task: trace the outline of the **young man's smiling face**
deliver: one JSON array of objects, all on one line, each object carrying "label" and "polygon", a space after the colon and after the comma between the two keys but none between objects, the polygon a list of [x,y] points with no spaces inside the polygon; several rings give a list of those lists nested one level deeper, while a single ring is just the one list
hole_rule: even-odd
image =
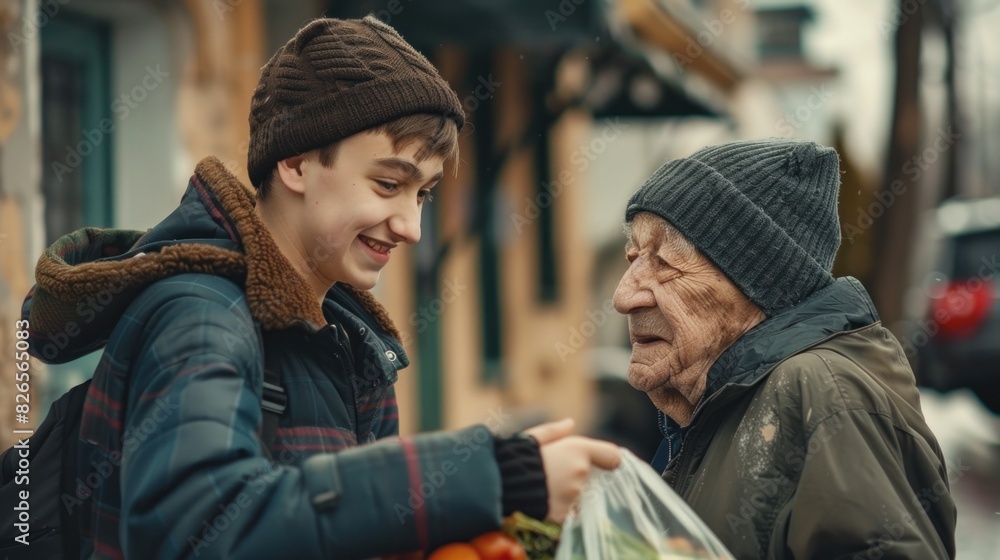
[{"label": "young man's smiling face", "polygon": [[347,138],[338,143],[335,160],[329,167],[323,166],[317,152],[280,161],[273,191],[269,194],[268,207],[276,206],[281,216],[277,232],[273,223],[270,227],[279,246],[309,282],[320,298],[337,281],[365,290],[375,286],[382,269],[390,260],[394,248],[404,243],[415,244],[420,240],[421,209],[429,198],[430,192],[443,175],[444,157],[432,155],[420,162],[416,156],[421,147],[421,142],[412,142],[395,151],[391,137],[385,133],[364,132]]}]

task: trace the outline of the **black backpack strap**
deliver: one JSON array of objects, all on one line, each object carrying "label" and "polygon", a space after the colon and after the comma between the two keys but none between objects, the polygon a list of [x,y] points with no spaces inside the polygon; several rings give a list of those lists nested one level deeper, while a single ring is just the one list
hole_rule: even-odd
[{"label": "black backpack strap", "polygon": [[[92,380],[88,380],[69,391],[69,402],[65,412],[65,432],[60,481],[61,495],[77,496],[77,461],[81,423],[85,401]],[[77,504],[76,507],[68,508],[60,504],[59,511],[64,557],[68,559],[80,558],[81,542],[81,513],[83,509],[88,508],[93,495],[89,495],[83,500],[84,504]]]},{"label": "black backpack strap", "polygon": [[272,458],[271,450],[275,442],[276,431],[280,418],[284,413],[287,407],[287,396],[281,382],[280,372],[267,364],[265,367],[263,389],[261,402],[262,416],[261,442],[262,450],[267,457]]},{"label": "black backpack strap", "polygon": [[287,407],[288,402],[287,395],[282,383],[281,373],[277,358],[266,352],[264,334],[259,324],[255,323],[255,331],[258,338],[259,347],[263,357],[263,385],[261,402],[262,416],[262,423],[260,435],[261,449],[264,456],[273,460],[271,451],[275,443],[277,426]]}]

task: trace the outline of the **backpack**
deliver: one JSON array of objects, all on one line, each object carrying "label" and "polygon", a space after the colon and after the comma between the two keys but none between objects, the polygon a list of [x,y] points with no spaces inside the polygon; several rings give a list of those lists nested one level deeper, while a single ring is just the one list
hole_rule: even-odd
[{"label": "backpack", "polygon": [[[77,478],[84,479],[92,473],[107,476],[91,468],[85,472],[77,470],[77,450],[84,405],[91,380],[87,380],[71,389],[52,404],[49,412],[34,433],[0,454],[0,558],[7,560],[77,560],[81,555],[80,510],[91,507],[92,494],[82,499],[77,494]],[[261,401],[263,416],[260,436],[262,453],[270,459],[278,422],[287,407],[287,399],[278,370],[265,358],[263,393]],[[62,496],[74,496],[74,507],[63,507]],[[27,499],[21,499],[25,491],[29,492]]]}]

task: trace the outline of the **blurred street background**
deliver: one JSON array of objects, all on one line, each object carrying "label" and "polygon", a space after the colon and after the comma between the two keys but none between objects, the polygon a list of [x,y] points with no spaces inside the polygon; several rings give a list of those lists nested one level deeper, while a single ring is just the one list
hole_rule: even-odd
[{"label": "blurred street background", "polygon": [[[840,210],[843,239],[834,272],[864,281],[884,321],[900,340],[923,388],[923,411],[946,453],[958,507],[958,557],[1000,559],[1000,175],[1000,0],[0,0],[0,350],[0,411],[13,410],[13,330],[41,250],[61,235],[85,226],[148,229],[174,209],[198,160],[214,154],[245,181],[250,96],[266,59],[311,18],[377,16],[429,57],[456,89],[468,115],[457,173],[446,177],[425,213],[423,240],[394,257],[375,292],[401,328],[412,362],[396,386],[404,433],[481,423],[507,433],[546,419],[574,416],[584,432],[618,442],[649,459],[660,439],[652,404],[623,379],[629,355],[626,321],[615,313],[610,299],[625,266],[621,225],[626,199],[662,163],[708,144],[778,135],[816,141],[839,149],[843,169]],[[32,366],[32,422],[39,423],[52,399],[91,375],[100,351],[70,364]],[[12,444],[13,413],[0,413],[0,444]]]}]

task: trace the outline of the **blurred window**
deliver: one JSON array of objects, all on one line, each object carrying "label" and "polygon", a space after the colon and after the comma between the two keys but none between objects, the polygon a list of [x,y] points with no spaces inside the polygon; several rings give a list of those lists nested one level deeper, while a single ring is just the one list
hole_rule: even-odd
[{"label": "blurred window", "polygon": [[111,136],[114,124],[110,117],[111,103],[109,92],[109,33],[106,25],[63,11],[42,28],[41,46],[42,188],[45,204],[45,230],[48,244],[67,233],[85,226],[108,227],[112,224],[111,176]]},{"label": "blurred window", "polygon": [[800,59],[804,56],[802,39],[803,27],[813,19],[813,12],[808,7],[801,5],[792,5],[783,7],[762,9],[756,11],[758,42],[758,50],[762,59]]}]

